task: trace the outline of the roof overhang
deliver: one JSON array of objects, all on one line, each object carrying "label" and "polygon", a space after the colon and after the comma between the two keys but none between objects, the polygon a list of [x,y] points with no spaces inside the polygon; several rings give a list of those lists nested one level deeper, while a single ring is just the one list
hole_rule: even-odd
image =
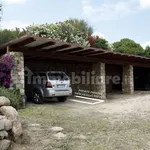
[{"label": "roof overhang", "polygon": [[10,51],[23,52],[25,59],[26,59],[47,58],[59,60],[64,60],[80,62],[91,63],[98,62],[102,62],[110,64],[114,64],[125,65],[130,64],[135,66],[150,67],[150,59],[145,57],[135,55],[131,55],[113,52],[108,50],[105,50],[97,48],[85,47],[75,44],[73,44],[62,42],[55,40],[41,37],[33,36],[27,36],[27,35],[11,41],[7,43],[0,45],[0,54],[4,54],[5,52],[8,47]]}]

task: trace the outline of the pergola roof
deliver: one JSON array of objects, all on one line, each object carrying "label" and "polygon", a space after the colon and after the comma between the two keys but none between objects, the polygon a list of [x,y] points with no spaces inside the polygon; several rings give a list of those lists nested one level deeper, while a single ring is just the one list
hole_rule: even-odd
[{"label": "pergola roof", "polygon": [[38,58],[47,58],[61,60],[65,60],[81,62],[92,62],[90,63],[97,62],[102,62],[112,64],[117,64],[124,65],[129,64],[137,66],[148,67],[150,67],[150,59],[145,57],[135,55],[131,55],[119,53],[114,52],[97,48],[85,47],[76,44],[72,44],[58,41],[51,39],[41,37],[33,36],[27,36],[27,35],[20,38],[16,39],[4,44],[0,45],[0,53],[3,54],[5,53],[8,46],[10,51],[23,52],[26,59],[27,58],[33,58],[31,59]]}]

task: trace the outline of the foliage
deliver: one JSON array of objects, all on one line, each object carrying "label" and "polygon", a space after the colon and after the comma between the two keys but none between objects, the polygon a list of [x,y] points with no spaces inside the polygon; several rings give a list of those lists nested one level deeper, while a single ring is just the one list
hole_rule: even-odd
[{"label": "foliage", "polygon": [[53,24],[34,25],[32,25],[28,27],[27,28],[26,34],[39,36],[44,37],[50,38],[64,42],[73,43],[78,44],[84,46],[89,46],[89,43],[87,39],[88,37],[88,35],[83,36],[84,33],[83,33],[78,29],[73,26],[69,23],[65,22],[64,23],[60,22],[59,23]]},{"label": "foliage", "polygon": [[92,47],[105,49],[103,50],[109,50],[110,48],[108,41],[102,38],[99,38],[99,36],[96,36],[92,37],[92,36],[88,38],[91,48]]},{"label": "foliage", "polygon": [[10,74],[10,70],[9,70],[7,65],[3,64],[0,64],[0,86],[5,86],[3,87],[9,88],[10,86],[10,78],[11,78]]},{"label": "foliage", "polygon": [[11,104],[11,106],[12,106],[17,109],[21,108],[22,104],[22,97],[19,91],[20,90],[13,90],[2,87],[0,87],[0,96],[4,96],[8,98],[10,100]]},{"label": "foliage", "polygon": [[[0,12],[2,12],[2,4],[0,4]],[[0,22],[2,18],[0,15]]]},{"label": "foliage", "polygon": [[120,41],[113,43],[113,50],[116,52],[127,53],[128,54],[143,55],[144,54],[144,50],[141,45],[132,40],[125,38],[126,39],[121,39]]},{"label": "foliage", "polygon": [[90,26],[88,24],[85,20],[73,19],[68,19],[70,20],[66,20],[65,22],[70,24],[75,27],[75,28],[88,35],[89,36],[91,36],[93,33],[93,28]]},{"label": "foliage", "polygon": [[15,30],[7,30],[9,29],[0,30],[0,44],[2,44],[14,39],[18,38],[20,35],[20,31],[17,27]]},{"label": "foliage", "polygon": [[14,57],[10,55],[7,55],[0,58],[0,86],[5,86],[3,87],[9,88],[10,86],[10,81],[11,77],[10,73],[12,68],[15,66],[15,62]]},{"label": "foliage", "polygon": [[144,56],[149,57],[150,57],[150,46],[147,46],[145,49]]}]

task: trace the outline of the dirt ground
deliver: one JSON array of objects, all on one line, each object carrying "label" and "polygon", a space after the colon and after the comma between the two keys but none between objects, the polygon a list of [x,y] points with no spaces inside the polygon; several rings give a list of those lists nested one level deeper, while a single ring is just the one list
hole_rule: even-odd
[{"label": "dirt ground", "polygon": [[[46,103],[42,105],[36,105],[31,103],[27,105],[27,108],[19,111],[20,115],[31,138],[30,143],[22,146],[22,150],[26,149],[27,150],[150,150],[150,94],[148,93],[138,92],[133,95],[128,95],[112,94],[108,95],[108,100],[104,103],[99,104],[95,105],[89,105],[78,103],[68,101],[64,103],[52,102]],[[61,127],[65,130],[61,131],[66,137],[61,139],[55,137],[55,132],[50,129],[53,127]]]}]

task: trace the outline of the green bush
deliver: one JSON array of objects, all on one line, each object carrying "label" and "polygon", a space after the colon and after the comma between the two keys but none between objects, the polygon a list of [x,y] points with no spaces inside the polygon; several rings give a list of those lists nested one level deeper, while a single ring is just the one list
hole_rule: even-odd
[{"label": "green bush", "polygon": [[0,96],[4,96],[8,98],[10,100],[11,104],[11,106],[12,106],[17,109],[21,108],[23,101],[21,100],[23,100],[19,90],[12,90],[2,87],[0,87]]}]

